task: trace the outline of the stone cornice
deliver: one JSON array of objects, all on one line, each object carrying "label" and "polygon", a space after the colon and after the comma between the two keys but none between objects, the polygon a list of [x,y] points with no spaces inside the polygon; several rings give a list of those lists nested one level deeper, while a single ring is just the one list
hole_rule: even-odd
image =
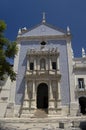
[{"label": "stone cornice", "polygon": [[36,40],[40,40],[40,41],[44,40],[42,41],[47,40],[66,40],[71,39],[71,35],[66,35],[68,34],[64,35],[60,35],[56,36],[58,35],[48,36],[49,35],[45,36],[47,35],[43,36],[35,36],[23,37],[19,36],[21,37],[17,37],[16,41],[19,42],[23,41]]}]

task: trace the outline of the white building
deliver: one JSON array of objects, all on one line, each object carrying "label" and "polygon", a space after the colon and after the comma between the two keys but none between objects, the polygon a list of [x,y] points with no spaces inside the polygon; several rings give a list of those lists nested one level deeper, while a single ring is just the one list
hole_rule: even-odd
[{"label": "white building", "polygon": [[38,116],[40,111],[41,112],[46,116],[68,116],[68,115],[72,116],[76,116],[80,114],[80,113],[85,114],[86,114],[86,85],[85,87],[86,79],[86,60],[85,51],[86,50],[82,49],[82,57],[78,58],[75,58],[73,52],[71,45],[71,35],[69,27],[68,26],[66,31],[53,27],[53,26],[46,23],[45,15],[43,15],[43,18],[42,23],[31,29],[27,30],[26,27],[19,29],[18,35],[17,38],[18,53],[14,60],[14,71],[16,72],[17,76],[16,80],[12,83],[9,78],[7,79],[6,83],[1,85],[0,90],[0,117],[31,117]]}]

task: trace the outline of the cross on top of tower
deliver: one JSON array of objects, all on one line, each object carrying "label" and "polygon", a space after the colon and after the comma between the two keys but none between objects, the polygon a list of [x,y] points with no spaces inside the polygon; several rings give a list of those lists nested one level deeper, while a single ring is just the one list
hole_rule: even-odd
[{"label": "cross on top of tower", "polygon": [[43,16],[42,23],[45,23],[46,21],[45,11],[44,13],[43,11]]}]

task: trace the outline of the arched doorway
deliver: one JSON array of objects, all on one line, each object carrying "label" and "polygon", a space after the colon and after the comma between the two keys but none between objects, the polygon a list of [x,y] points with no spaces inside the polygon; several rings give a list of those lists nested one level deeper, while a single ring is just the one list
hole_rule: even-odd
[{"label": "arched doorway", "polygon": [[48,107],[48,88],[47,84],[43,83],[39,84],[39,85],[37,89],[37,108],[40,109],[47,109]]},{"label": "arched doorway", "polygon": [[79,100],[80,107],[80,111],[82,114],[86,114],[86,97],[80,97]]}]

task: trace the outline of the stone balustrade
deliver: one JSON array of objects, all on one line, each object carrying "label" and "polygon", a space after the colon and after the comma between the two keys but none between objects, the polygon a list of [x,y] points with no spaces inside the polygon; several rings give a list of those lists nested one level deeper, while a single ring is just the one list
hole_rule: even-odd
[{"label": "stone balustrade", "polygon": [[32,49],[28,50],[27,55],[36,55],[43,54],[41,55],[45,54],[44,55],[48,54],[51,55],[52,54],[53,55],[57,54],[55,55],[59,55],[58,49],[57,48],[53,48],[49,49],[45,48],[41,49],[41,47],[38,51],[38,49]]}]

